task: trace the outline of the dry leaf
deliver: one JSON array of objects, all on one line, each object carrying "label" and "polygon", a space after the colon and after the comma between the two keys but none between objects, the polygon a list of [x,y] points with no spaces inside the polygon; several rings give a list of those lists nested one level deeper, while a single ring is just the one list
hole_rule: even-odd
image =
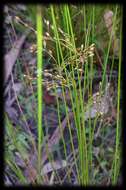
[{"label": "dry leaf", "polygon": [[54,173],[55,175],[54,171],[53,171],[50,178],[49,183],[51,186],[54,182],[54,175],[55,177]]},{"label": "dry leaf", "polygon": [[113,12],[111,11],[106,11],[104,15],[104,19],[106,27],[107,27],[109,34],[110,35],[112,31],[113,19]]},{"label": "dry leaf", "polygon": [[9,118],[13,120],[17,119],[18,115],[18,114],[17,110],[13,107],[9,106],[11,107],[6,106],[5,109],[6,113],[8,113]]},{"label": "dry leaf", "polygon": [[110,9],[108,12],[107,10],[105,14],[104,15],[104,19],[106,27],[108,31],[109,36],[113,35],[112,36],[112,48],[111,46],[112,51],[114,54],[114,55],[118,57],[119,53],[119,45],[120,41],[116,36],[115,29],[113,29],[113,13]]},{"label": "dry leaf", "polygon": [[25,40],[25,39],[29,33],[29,31],[26,31],[26,33],[22,35],[22,37],[14,43],[14,45],[10,51],[5,55],[4,60],[4,84],[6,83],[12,71],[14,65],[17,59],[20,52],[20,50]]},{"label": "dry leaf", "polygon": [[59,169],[67,166],[67,162],[64,160],[62,160],[60,161],[51,162],[50,164],[50,162],[44,165],[44,166],[41,171],[41,175],[43,175],[55,170],[58,170]]},{"label": "dry leaf", "polygon": [[45,89],[47,88],[44,88],[43,93],[43,97],[44,103],[48,105],[52,104],[56,104],[56,100],[55,96],[49,94],[49,92]]},{"label": "dry leaf", "polygon": [[20,92],[23,86],[21,85],[23,84],[16,82],[18,83],[14,83],[13,88],[13,90],[16,92],[17,96]]}]

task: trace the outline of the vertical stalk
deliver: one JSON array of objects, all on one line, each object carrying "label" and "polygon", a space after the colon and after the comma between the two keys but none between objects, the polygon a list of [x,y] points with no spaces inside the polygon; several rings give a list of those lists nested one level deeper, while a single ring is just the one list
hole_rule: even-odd
[{"label": "vertical stalk", "polygon": [[115,152],[114,161],[113,176],[112,183],[115,185],[117,182],[119,170],[120,166],[119,167],[120,161],[120,132],[121,128],[120,124],[121,126],[120,117],[120,98],[121,94],[120,90],[121,86],[121,70],[122,54],[122,23],[121,21],[120,38],[120,46],[119,57],[118,72],[118,89],[117,104],[117,118],[116,133],[116,141]]},{"label": "vertical stalk", "polygon": [[36,19],[37,25],[37,68],[38,72],[37,79],[37,84],[38,100],[38,177],[39,177],[38,181],[40,182],[41,166],[41,151],[43,138],[42,123],[42,64],[43,66],[42,51],[43,49],[42,48],[43,44],[42,31],[43,33],[42,28],[43,28],[42,23],[42,7],[39,5],[37,5],[37,15]]}]

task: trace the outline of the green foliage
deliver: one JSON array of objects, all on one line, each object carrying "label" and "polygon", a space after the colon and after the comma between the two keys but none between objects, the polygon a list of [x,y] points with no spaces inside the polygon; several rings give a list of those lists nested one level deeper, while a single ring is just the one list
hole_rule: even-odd
[{"label": "green foliage", "polygon": [[[121,73],[121,47],[117,61],[116,67],[118,71],[118,80],[117,113],[116,138],[116,144],[107,148],[103,148],[107,140],[107,134],[111,134],[111,130],[108,125],[104,125],[101,121],[102,129],[100,129],[99,121],[104,120],[104,116],[96,115],[93,119],[91,118],[86,119],[86,110],[90,110],[93,102],[93,80],[99,73],[94,60],[94,49],[90,51],[91,47],[95,45],[99,49],[103,50],[102,61],[102,68],[100,68],[103,73],[101,80],[101,89],[99,86],[99,97],[102,97],[107,81],[106,73],[108,64],[111,64],[110,60],[110,52],[112,41],[104,23],[103,16],[105,11],[111,9],[114,13],[115,18],[114,23],[116,26],[116,21],[120,22],[120,15],[121,11],[119,7],[112,5],[94,5],[90,4],[86,5],[69,5],[65,4],[57,5],[42,6],[28,5],[26,13],[25,12],[32,24],[33,30],[37,32],[37,78],[29,83],[37,88],[33,89],[33,94],[26,98],[26,96],[20,95],[18,99],[24,112],[20,118],[26,125],[29,118],[34,118],[38,126],[36,128],[38,133],[37,144],[30,134],[23,131],[18,124],[14,130],[10,120],[6,117],[5,159],[7,164],[21,181],[25,183],[26,181],[22,172],[14,161],[14,152],[18,151],[23,159],[28,161],[29,152],[32,144],[34,145],[37,151],[37,175],[36,177],[38,185],[44,183],[44,176],[41,175],[42,163],[42,151],[48,143],[48,136],[44,136],[43,129],[45,127],[48,134],[49,126],[46,126],[43,122],[42,112],[46,106],[43,102],[43,87],[42,72],[47,66],[52,67],[53,85],[54,94],[58,95],[57,86],[57,82],[60,87],[62,97],[56,99],[56,107],[58,115],[58,126],[61,132],[60,139],[64,155],[63,159],[68,160],[68,143],[70,147],[69,151],[72,155],[72,163],[74,167],[77,184],[84,185],[100,184],[104,177],[103,175],[109,167],[108,174],[108,179],[112,181],[113,185],[117,183],[120,169],[120,132],[121,128],[120,119],[120,99],[121,93],[120,89]],[[49,162],[53,162],[53,152],[57,151],[59,155],[60,159],[62,159],[62,155],[60,153],[60,143],[54,144],[51,153],[47,150]],[[74,142],[74,138],[73,131],[69,117],[69,110],[73,113],[74,130],[76,131],[76,141],[78,148],[77,156]],[[62,129],[62,116],[66,117],[66,127],[69,135],[69,139],[65,139]],[[103,141],[96,150],[93,143],[96,138],[97,133]],[[68,168],[68,177],[70,183],[71,181],[71,172],[73,169]],[[24,26],[18,27],[18,24],[14,25],[17,30],[22,31]],[[66,99],[65,88],[67,88],[69,93],[69,100]],[[60,176],[57,171],[54,178],[58,179],[61,184]],[[117,38],[120,33],[120,42],[122,37],[121,31],[118,28],[117,33]],[[113,61],[113,65],[110,70],[115,69],[115,61]],[[20,79],[27,86],[26,82],[22,76]],[[21,76],[22,71],[20,67],[19,71]],[[83,85],[81,83],[83,77]],[[88,101],[86,100],[86,96],[88,97]],[[106,154],[110,154],[107,158]],[[19,67],[21,62],[18,62]]]},{"label": "green foliage", "polygon": [[37,25],[36,24],[36,5],[32,4],[31,5],[27,5],[27,7],[28,15],[32,22],[33,26]]}]

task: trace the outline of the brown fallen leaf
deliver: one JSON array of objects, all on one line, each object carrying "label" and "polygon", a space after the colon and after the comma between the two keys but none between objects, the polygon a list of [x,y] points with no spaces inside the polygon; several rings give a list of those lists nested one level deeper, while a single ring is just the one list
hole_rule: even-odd
[{"label": "brown fallen leaf", "polygon": [[10,106],[6,106],[5,108],[5,112],[8,114],[9,118],[13,120],[13,121],[17,119],[18,115],[18,113],[16,109],[14,107]]},{"label": "brown fallen leaf", "polygon": [[67,164],[66,160],[62,160],[60,161],[56,160],[56,161],[46,163],[43,167],[41,171],[41,175],[43,175],[48,174],[48,173],[53,171],[56,170],[63,168],[67,166]]},{"label": "brown fallen leaf", "polygon": [[109,10],[105,12],[104,17],[105,24],[108,31],[109,36],[113,35],[112,36],[112,43],[111,50],[114,54],[114,55],[118,57],[119,53],[119,48],[120,40],[117,38],[116,33],[114,28],[113,30],[113,23],[114,15],[112,11],[110,10]]},{"label": "brown fallen leaf", "polygon": [[22,35],[20,39],[17,40],[14,44],[14,45],[10,51],[5,55],[4,60],[4,86],[7,81],[12,71],[14,65],[20,52],[20,50],[26,38],[30,31],[29,30],[25,32],[26,33]]},{"label": "brown fallen leaf", "polygon": [[12,87],[16,94],[18,95],[23,88],[23,85],[21,83],[17,82],[18,83],[14,83]]},{"label": "brown fallen leaf", "polygon": [[44,86],[43,93],[43,97],[44,103],[48,105],[52,104],[56,104],[56,100],[55,96],[49,94],[49,93]]},{"label": "brown fallen leaf", "polygon": [[[107,28],[109,35],[111,35],[113,22],[113,12],[110,10],[109,10],[105,12],[104,17],[105,24]],[[112,38],[115,36],[115,31],[113,31]]]}]

